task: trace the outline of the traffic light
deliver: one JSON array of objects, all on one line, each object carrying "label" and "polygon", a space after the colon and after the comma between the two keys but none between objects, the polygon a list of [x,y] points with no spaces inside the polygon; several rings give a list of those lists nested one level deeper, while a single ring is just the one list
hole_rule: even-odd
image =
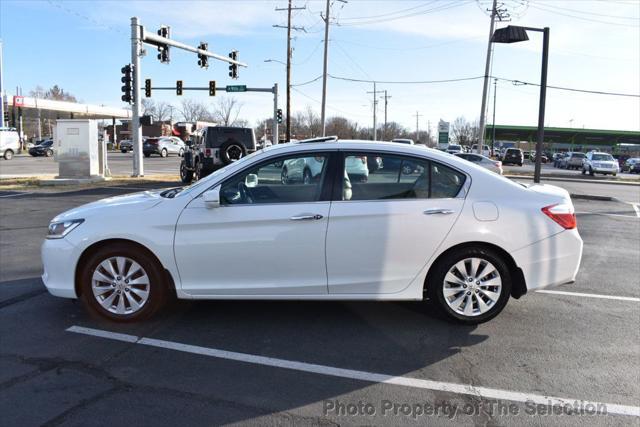
[{"label": "traffic light", "polygon": [[[208,68],[208,58],[207,56],[200,53],[198,53],[198,65],[202,68]],[[203,42],[202,41],[198,47],[198,49],[203,50],[208,50],[208,43]]]},{"label": "traffic light", "polygon": [[182,80],[178,80],[177,82],[176,80],[176,93],[179,97],[180,96],[183,94],[183,82]]},{"label": "traffic light", "polygon": [[[229,67],[229,77],[236,79],[238,78],[238,65],[236,64],[230,64]],[[230,58],[237,61],[238,55],[238,51],[233,50],[235,51],[230,52],[229,55]]]},{"label": "traffic light", "polygon": [[[170,63],[169,49],[169,45],[165,43],[158,43],[157,45],[158,53],[157,57],[161,63]],[[170,27],[162,25],[157,32],[158,35],[166,38],[170,38]]]},{"label": "traffic light", "polygon": [[149,98],[150,97],[152,96],[151,83],[151,79],[146,79],[145,82],[145,97]]},{"label": "traffic light", "polygon": [[4,110],[4,118],[3,116],[4,122],[2,123],[8,123],[9,121],[9,112],[8,110]]},{"label": "traffic light", "polygon": [[280,124],[283,122],[283,114],[282,109],[278,109],[277,112],[276,116],[277,120],[277,123]]},{"label": "traffic light", "polygon": [[121,97],[122,101],[129,103],[133,102],[132,76],[133,68],[132,64],[128,64],[122,67],[121,71],[123,75],[120,81],[125,84],[120,88],[123,93]]},{"label": "traffic light", "polygon": [[216,94],[216,81],[209,81],[209,96],[215,96]]}]

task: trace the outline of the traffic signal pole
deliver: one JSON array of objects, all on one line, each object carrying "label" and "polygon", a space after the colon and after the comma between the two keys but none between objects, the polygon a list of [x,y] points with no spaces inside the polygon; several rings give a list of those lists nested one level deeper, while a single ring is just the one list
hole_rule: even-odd
[{"label": "traffic signal pole", "polygon": [[134,154],[133,163],[133,177],[139,177],[144,176],[144,172],[142,156],[142,131],[140,126],[141,108],[140,75],[141,77],[140,59],[143,54],[143,47],[145,43],[157,47],[160,52],[158,58],[163,62],[169,62],[169,46],[198,54],[199,58],[207,57],[226,62],[230,64],[230,77],[237,78],[237,67],[247,67],[247,64],[237,61],[237,51],[232,51],[228,56],[222,56],[201,48],[203,44],[198,47],[194,47],[171,39],[169,26],[162,26],[157,35],[147,31],[140,24],[137,17],[131,17],[131,57],[132,73],[131,104],[132,108],[131,133]]},{"label": "traffic signal pole", "polygon": [[141,108],[140,85],[140,60],[142,47],[141,32],[142,28],[139,26],[137,17],[131,17],[131,63],[133,66],[132,74],[133,78],[133,90],[132,117],[130,129],[132,139],[133,151],[133,177],[140,177],[144,176],[143,154],[142,149],[142,130],[140,124]]}]

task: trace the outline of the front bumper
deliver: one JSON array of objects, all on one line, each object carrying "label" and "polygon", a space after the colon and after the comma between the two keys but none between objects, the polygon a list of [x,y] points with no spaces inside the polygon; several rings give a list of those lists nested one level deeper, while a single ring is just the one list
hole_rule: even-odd
[{"label": "front bumper", "polygon": [[583,243],[577,229],[563,231],[512,253],[515,262],[522,270],[528,291],[564,284],[575,281],[582,257]]},{"label": "front bumper", "polygon": [[597,173],[618,173],[618,168],[604,167],[592,167],[592,170]]},{"label": "front bumper", "polygon": [[77,298],[75,290],[75,273],[78,254],[77,248],[64,238],[60,239],[45,239],[41,248],[41,253],[44,270],[42,277],[43,282],[50,294],[60,297],[69,298]]}]

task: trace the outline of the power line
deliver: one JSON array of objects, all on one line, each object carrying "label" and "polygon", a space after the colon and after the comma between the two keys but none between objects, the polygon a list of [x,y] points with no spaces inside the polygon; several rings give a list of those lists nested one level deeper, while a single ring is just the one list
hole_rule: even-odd
[{"label": "power line", "polygon": [[638,21],[638,17],[623,16],[617,15],[612,15],[593,12],[589,12],[575,9],[567,8],[555,5],[556,4],[545,4],[544,7],[566,11],[580,14],[603,17],[606,18],[621,19]]},{"label": "power line", "polygon": [[551,9],[547,9],[538,5],[530,5],[530,7],[543,11],[572,18],[585,21],[592,22],[600,23],[615,26],[622,26],[627,27],[638,28],[638,25],[627,24],[601,20],[590,18],[582,17],[566,13],[560,12],[556,10]]},{"label": "power line", "polygon": [[306,82],[297,84],[293,84],[290,86],[295,87],[304,86],[315,82],[319,80],[324,76],[321,75],[319,76]]},{"label": "power line", "polygon": [[434,7],[434,8],[395,17],[383,19],[377,19],[366,21],[348,22],[342,23],[338,22],[334,25],[341,26],[350,26],[365,25],[374,24],[393,21],[437,12],[469,4],[473,0],[457,0],[452,2]]},{"label": "power line", "polygon": [[[640,94],[634,94],[613,92],[594,90],[581,89],[565,87],[549,85],[547,85],[547,88],[575,92],[603,95],[617,96],[630,97],[636,97],[640,98]],[[491,77],[499,80],[511,82],[517,85],[529,85],[539,87],[541,84],[529,82],[492,76]]]},{"label": "power line", "polygon": [[329,73],[329,78],[340,80],[356,82],[369,83],[398,84],[425,84],[444,83],[464,81],[475,80],[480,79],[485,77],[483,76],[469,77],[453,79],[434,80],[414,81],[392,81],[370,80],[352,78],[339,76],[335,76]]},{"label": "power line", "polygon": [[435,0],[430,0],[423,4],[404,9],[399,10],[392,12],[385,13],[377,15],[373,15],[358,17],[352,17],[342,18],[345,20],[365,20],[386,17],[394,15],[425,7],[435,2]]}]

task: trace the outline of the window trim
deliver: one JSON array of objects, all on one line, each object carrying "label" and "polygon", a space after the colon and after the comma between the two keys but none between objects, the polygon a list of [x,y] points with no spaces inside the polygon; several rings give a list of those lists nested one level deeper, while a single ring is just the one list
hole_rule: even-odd
[{"label": "window trim", "polygon": [[201,197],[203,193],[220,185],[221,192],[224,185],[250,169],[259,168],[265,165],[279,161],[278,159],[283,159],[313,154],[314,156],[325,155],[328,163],[321,183],[320,181],[321,189],[319,199],[305,202],[284,202],[237,204],[221,204],[220,206],[225,208],[234,207],[259,206],[282,205],[289,205],[332,202],[331,197],[334,186],[334,181],[335,170],[332,171],[332,164],[335,164],[337,153],[335,150],[311,150],[307,151],[299,151],[292,153],[274,156],[268,158],[258,162],[248,165],[235,173],[214,185],[197,196]]}]

